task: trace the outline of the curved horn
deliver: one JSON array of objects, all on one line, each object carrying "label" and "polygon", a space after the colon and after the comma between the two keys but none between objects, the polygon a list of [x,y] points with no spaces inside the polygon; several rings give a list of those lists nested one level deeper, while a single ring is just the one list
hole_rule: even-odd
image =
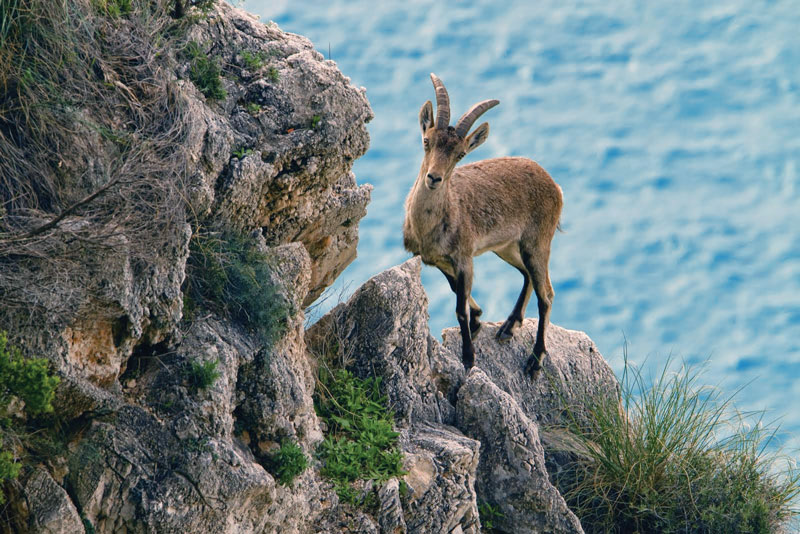
[{"label": "curved horn", "polygon": [[465,137],[476,120],[486,111],[499,104],[498,100],[493,99],[483,101],[474,105],[459,119],[455,128],[457,134],[461,137]]},{"label": "curved horn", "polygon": [[435,74],[431,73],[431,79],[435,88],[437,108],[437,115],[435,125],[436,128],[442,128],[446,129],[449,125],[450,119],[450,110],[449,97],[446,89],[443,83]]}]

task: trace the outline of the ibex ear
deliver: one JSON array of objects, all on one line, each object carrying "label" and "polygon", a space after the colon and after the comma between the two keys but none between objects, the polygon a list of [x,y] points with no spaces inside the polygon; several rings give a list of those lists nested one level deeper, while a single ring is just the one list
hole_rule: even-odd
[{"label": "ibex ear", "polygon": [[434,126],[434,120],[432,102],[429,100],[424,103],[420,111],[419,116],[419,120],[422,133],[424,135],[426,131]]},{"label": "ibex ear", "polygon": [[479,146],[488,138],[489,132],[489,126],[488,122],[484,122],[470,134],[467,137],[467,143],[466,152],[470,152]]}]

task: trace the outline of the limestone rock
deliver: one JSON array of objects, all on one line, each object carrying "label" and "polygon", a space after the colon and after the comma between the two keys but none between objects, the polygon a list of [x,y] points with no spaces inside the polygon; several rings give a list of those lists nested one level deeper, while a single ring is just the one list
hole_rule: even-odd
[{"label": "limestone rock", "polygon": [[314,411],[312,397],[315,381],[314,372],[306,355],[303,317],[301,306],[309,287],[310,260],[307,252],[300,243],[271,248],[270,253],[276,260],[273,283],[277,286],[296,312],[287,322],[284,335],[270,346],[264,346],[247,358],[241,358],[237,381],[237,416],[243,428],[247,428],[252,448],[257,455],[278,446],[278,440],[287,438],[307,444],[308,449],[322,440],[319,422]]},{"label": "limestone rock", "polygon": [[[304,243],[312,262],[310,287],[304,306],[310,305],[356,256],[357,222],[365,215],[372,186],[357,186],[351,170],[352,162],[366,151],[369,141],[366,124],[373,116],[363,90],[353,87],[332,61],[325,61],[307,39],[258,22],[250,14],[219,1],[209,17],[192,26],[188,38],[204,47],[203,52],[221,63],[228,97],[218,102],[208,101],[189,85],[184,85],[190,98],[206,104],[192,104],[197,113],[197,129],[186,149],[191,160],[199,163],[190,185],[195,212],[242,232],[260,228],[270,246],[296,241]],[[189,60],[180,67],[178,75],[188,78]],[[259,57],[256,68],[243,57]]]},{"label": "limestone rock", "polygon": [[392,479],[382,486],[377,494],[380,502],[380,508],[378,514],[378,521],[382,532],[389,534],[406,534],[407,528],[403,515],[399,483],[397,479]]},{"label": "limestone rock", "polygon": [[77,510],[64,489],[56,483],[53,479],[44,469],[36,468],[22,480],[22,496],[27,517],[26,532],[33,534],[72,534],[83,531],[83,524]]},{"label": "limestone rock", "polygon": [[[570,422],[564,417],[563,406],[570,406],[580,422],[580,408],[587,398],[619,397],[619,387],[611,368],[604,359],[591,339],[583,332],[568,330],[553,324],[548,325],[546,343],[548,354],[543,363],[543,369],[537,379],[533,380],[523,373],[524,365],[534,346],[538,320],[526,318],[511,340],[501,344],[494,338],[501,323],[485,323],[474,342],[476,357],[475,365],[485,372],[495,385],[515,399],[528,417],[540,425],[566,426]],[[444,346],[458,355],[461,350],[460,334],[458,328],[450,328],[443,331]]]},{"label": "limestone rock", "polygon": [[427,299],[419,279],[421,263],[417,257],[401,265],[387,270],[370,279],[356,291],[347,303],[340,304],[308,330],[306,339],[317,353],[326,353],[325,344],[332,338],[336,339],[337,351],[346,349],[347,353],[338,355],[361,378],[377,375],[382,377],[382,387],[393,407],[398,424],[405,426],[415,422],[442,422],[440,404],[447,402],[438,391],[429,360],[429,351],[437,352],[437,344],[429,334],[428,326]]},{"label": "limestone rock", "polygon": [[549,481],[537,425],[526,416],[513,398],[499,389],[479,368],[473,368],[459,391],[457,410],[457,426],[467,435],[481,442],[480,462],[478,468],[476,489],[479,500],[498,508],[501,513],[493,522],[495,531],[519,534],[547,532],[571,534],[583,532],[578,520],[568,508],[560,493]]},{"label": "limestone rock", "polygon": [[462,532],[466,534],[476,534],[480,531],[476,498],[474,487],[479,455],[480,443],[466,437],[455,429],[439,426],[421,425],[406,434],[402,441],[402,449],[405,455],[408,474],[403,478],[408,487],[408,493],[403,502],[405,522],[409,533],[450,532]]}]

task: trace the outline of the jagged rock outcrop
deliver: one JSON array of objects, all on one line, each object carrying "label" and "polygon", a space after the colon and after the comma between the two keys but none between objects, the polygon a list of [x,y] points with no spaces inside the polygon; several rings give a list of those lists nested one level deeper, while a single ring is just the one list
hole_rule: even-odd
[{"label": "jagged rock outcrop", "polygon": [[[273,24],[264,25],[251,15],[220,2],[211,18],[192,27],[188,39],[203,46],[203,53],[224,63],[226,99],[209,106],[197,104],[197,126],[192,145],[186,147],[192,161],[197,161],[197,171],[191,181],[192,205],[196,212],[240,230],[262,229],[268,246],[291,242],[303,242],[311,258],[311,281],[305,305],[311,304],[356,256],[357,222],[365,215],[371,189],[369,185],[357,186],[351,168],[353,161],[366,152],[369,140],[365,125],[373,116],[363,90],[354,88],[332,61],[326,61],[306,38],[281,31]],[[186,88],[200,102],[206,99],[187,83]],[[184,75],[189,68],[187,61],[182,67]],[[230,157],[237,150],[243,157]]]},{"label": "jagged rock outcrop", "polygon": [[33,468],[22,476],[20,481],[21,493],[15,504],[22,509],[16,513],[28,516],[27,531],[32,534],[72,534],[82,531],[84,527],[77,510],[64,489],[56,483],[47,471],[41,468]]},{"label": "jagged rock outcrop", "polygon": [[[65,295],[79,304],[75,313],[17,337],[28,338],[25,348],[51,360],[62,379],[53,406],[64,428],[60,452],[27,469],[9,492],[15,514],[7,526],[15,532],[81,532],[85,525],[99,533],[434,533],[477,534],[480,530],[479,502],[499,507],[504,517],[494,521],[497,532],[581,532],[580,525],[550,481],[548,470],[560,469],[569,456],[542,446],[550,427],[564,426],[563,406],[578,407],[587,396],[618,396],[614,377],[588,336],[553,326],[547,330],[550,355],[539,378],[532,382],[522,371],[535,335],[536,320],[526,320],[513,340],[501,346],[493,338],[498,325],[487,322],[476,340],[476,368],[466,373],[460,361],[459,337],[448,329],[441,344],[428,331],[427,298],[420,281],[421,262],[415,258],[375,276],[305,332],[303,311],[355,256],[358,220],[364,215],[371,187],[357,185],[349,167],[368,147],[365,125],[372,117],[363,89],[357,89],[303,38],[260,23],[242,11],[221,2],[189,28],[187,40],[221,65],[226,96],[210,101],[190,80],[192,57],[173,49],[167,77],[176,102],[191,124],[182,149],[190,170],[183,195],[193,216],[191,225],[179,218],[143,264],[122,237],[113,253],[86,258],[86,274],[99,280],[103,299]],[[370,509],[341,504],[332,484],[321,476],[316,450],[326,430],[313,408],[319,354],[326,354],[361,378],[377,376],[393,410],[406,474],[375,488],[376,504]],[[223,241],[234,230],[270,271],[242,270],[256,285],[269,287],[281,313],[270,318],[268,337],[254,324],[227,311],[225,302],[196,302],[185,308],[187,260],[204,253],[194,245],[199,234]],[[311,465],[290,483],[281,484],[272,464],[274,452],[285,442],[297,443]],[[198,384],[197,369],[205,369],[205,382]],[[242,259],[225,257],[220,267]]]},{"label": "jagged rock outcrop", "polygon": [[[568,406],[580,417],[579,407],[585,395],[618,397],[618,386],[612,372],[586,334],[552,326],[548,330],[549,357],[538,380],[532,381],[522,372],[536,333],[536,320],[526,320],[512,341],[501,345],[493,339],[499,324],[487,323],[476,341],[476,366],[468,375],[460,362],[460,345],[453,341],[455,330],[445,330],[445,344],[438,344],[427,329],[427,299],[419,277],[422,264],[417,257],[372,278],[356,291],[349,301],[336,307],[309,330],[306,337],[311,346],[333,337],[337,347],[348,347],[343,359],[356,374],[383,376],[383,386],[402,428],[402,446],[406,456],[408,495],[401,500],[406,532],[477,532],[478,502],[498,507],[505,517],[492,523],[497,532],[582,532],[579,522],[549,479],[539,425],[568,426],[563,407]],[[455,479],[447,473],[459,473]]]},{"label": "jagged rock outcrop", "polygon": [[481,443],[481,454],[477,475],[477,494],[485,502],[496,508],[500,512],[494,522],[497,530],[522,534],[543,532],[566,533],[582,533],[581,525],[558,491],[550,482],[545,463],[543,446],[539,438],[538,426],[525,415],[513,397],[499,389],[478,367],[472,369],[460,390],[457,406],[457,425],[463,432]]},{"label": "jagged rock outcrop", "polygon": [[[70,423],[65,456],[48,463],[48,486],[65,504],[57,514],[71,532],[75,511],[98,532],[306,532],[327,527],[317,519],[330,514],[338,499],[316,469],[309,469],[285,487],[268,471],[270,456],[284,439],[296,442],[310,459],[323,435],[313,407],[314,371],[303,340],[304,310],[355,257],[358,220],[365,215],[371,185],[357,185],[350,169],[354,160],[366,151],[369,141],[366,124],[373,116],[363,90],[353,87],[332,61],[325,61],[307,39],[258,22],[252,15],[219,1],[211,11],[191,22],[184,40],[205,48],[203,54],[220,65],[226,96],[217,100],[206,98],[190,79],[192,58],[183,50],[168,50],[161,71],[175,104],[188,123],[187,135],[179,150],[188,163],[189,176],[181,193],[193,222],[191,226],[178,217],[160,247],[147,250],[147,265],[130,255],[125,235],[105,254],[85,258],[85,276],[93,278],[102,289],[102,301],[75,293],[66,296],[75,312],[15,334],[28,353],[49,358],[62,380],[54,403],[57,418]],[[273,330],[279,334],[267,342],[231,317],[201,306],[190,320],[182,320],[186,266],[194,230],[242,233],[271,260],[270,282],[290,311]],[[8,528],[33,533],[46,518],[41,507],[23,506]],[[213,364],[219,376],[205,389],[193,385],[188,373],[194,365]],[[66,237],[75,219],[59,225]]]}]

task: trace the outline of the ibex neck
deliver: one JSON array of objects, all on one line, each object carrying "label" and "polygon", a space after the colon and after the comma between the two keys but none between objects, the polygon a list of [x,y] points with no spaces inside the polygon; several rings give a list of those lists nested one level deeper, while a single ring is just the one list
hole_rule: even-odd
[{"label": "ibex neck", "polygon": [[413,187],[407,202],[407,211],[412,218],[420,223],[419,231],[425,233],[440,222],[447,211],[449,200],[449,180],[445,181],[441,186],[433,190],[429,189],[425,184],[425,179],[424,175],[420,174]]}]

